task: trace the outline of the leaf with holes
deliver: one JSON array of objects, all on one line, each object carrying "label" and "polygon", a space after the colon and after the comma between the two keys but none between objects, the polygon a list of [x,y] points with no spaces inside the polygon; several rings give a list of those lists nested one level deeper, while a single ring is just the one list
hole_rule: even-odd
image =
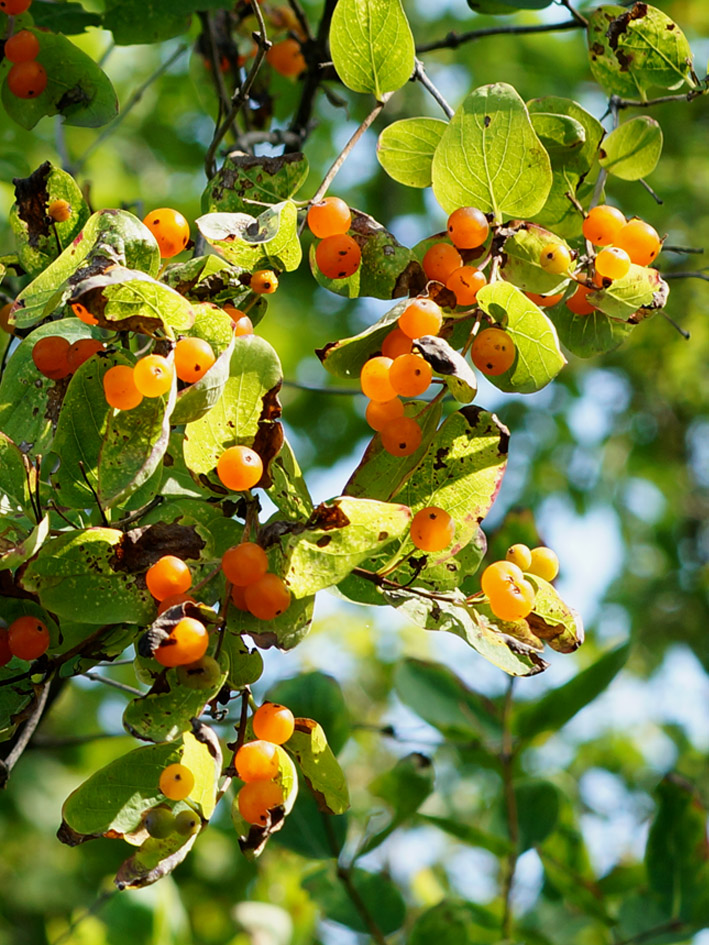
[{"label": "leaf with holes", "polygon": [[297,210],[293,201],[287,200],[271,206],[256,217],[245,213],[209,213],[197,219],[196,224],[205,240],[219,251],[228,261],[251,271],[262,268],[270,268],[280,271],[291,271],[297,268],[302,258],[302,252],[297,230]]},{"label": "leaf with holes", "polygon": [[204,213],[220,212],[253,214],[258,212],[261,205],[277,204],[295,195],[307,178],[309,168],[307,159],[303,153],[289,153],[275,157],[257,156],[235,151],[228,154],[221,168],[210,181],[202,197],[202,208]]},{"label": "leaf with holes", "polygon": [[342,814],[350,807],[349,794],[344,775],[329,745],[324,731],[318,722],[307,718],[296,718],[294,733],[283,747],[293,755],[321,811],[331,814]]},{"label": "leaf with holes", "polygon": [[631,264],[627,275],[612,282],[602,289],[598,289],[588,294],[588,302],[608,316],[630,322],[638,309],[646,308],[650,310],[664,306],[669,292],[669,286],[661,277],[658,270]]}]

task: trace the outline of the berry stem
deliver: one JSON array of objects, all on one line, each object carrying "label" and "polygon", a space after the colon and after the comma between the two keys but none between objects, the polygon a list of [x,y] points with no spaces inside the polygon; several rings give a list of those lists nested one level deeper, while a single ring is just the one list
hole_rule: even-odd
[{"label": "berry stem", "polygon": [[437,88],[426,74],[422,60],[416,59],[414,72],[412,78],[419,81],[439,105],[449,120],[453,117],[454,111]]},{"label": "berry stem", "polygon": [[251,691],[249,686],[245,686],[241,693],[241,704],[240,717],[237,729],[237,737],[235,742],[229,743],[227,747],[233,752],[231,761],[224,772],[225,779],[217,795],[217,804],[228,788],[232,780],[237,774],[235,763],[235,759],[239,750],[245,742],[249,706],[251,695]]}]

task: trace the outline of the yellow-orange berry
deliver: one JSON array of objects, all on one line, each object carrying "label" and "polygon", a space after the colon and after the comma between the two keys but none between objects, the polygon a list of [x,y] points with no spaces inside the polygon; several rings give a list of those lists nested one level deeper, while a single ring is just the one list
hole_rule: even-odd
[{"label": "yellow-orange berry", "polygon": [[199,338],[183,338],[177,342],[174,353],[175,363],[175,371],[179,379],[191,384],[201,379],[213,365],[216,359],[213,350],[207,341]]},{"label": "yellow-orange berry", "polygon": [[30,661],[38,658],[46,652],[49,647],[50,639],[48,628],[42,621],[33,616],[24,616],[12,621],[7,630],[7,644],[10,651],[13,655],[21,659]]},{"label": "yellow-orange berry", "polygon": [[218,477],[227,488],[234,491],[244,491],[252,488],[258,483],[263,474],[263,464],[260,455],[249,447],[238,445],[227,449],[219,457],[216,469]]},{"label": "yellow-orange berry", "polygon": [[272,45],[266,53],[266,59],[275,71],[286,77],[295,77],[304,72],[307,66],[300,44],[294,38],[287,38]]},{"label": "yellow-orange berry", "polygon": [[397,395],[390,381],[390,370],[393,362],[391,358],[380,356],[369,359],[363,366],[360,375],[360,382],[363,393],[372,401],[383,402],[394,399]]},{"label": "yellow-orange berry", "polygon": [[71,371],[68,360],[70,345],[69,341],[61,336],[45,336],[35,343],[32,350],[32,359],[38,371],[48,378],[56,380],[67,376]]},{"label": "yellow-orange berry", "polygon": [[96,339],[86,338],[73,343],[69,348],[67,355],[67,362],[69,367],[70,373],[74,373],[80,366],[100,351],[105,351],[105,345]]},{"label": "yellow-orange berry", "polygon": [[237,752],[234,761],[238,777],[246,783],[271,780],[277,776],[279,771],[278,752],[275,744],[269,741],[255,740],[244,744]]},{"label": "yellow-orange berry", "polygon": [[473,305],[477,298],[477,293],[487,282],[485,274],[473,266],[461,266],[450,274],[446,282],[446,287],[455,293],[457,305]]},{"label": "yellow-orange berry", "polygon": [[518,566],[523,572],[528,570],[532,560],[531,552],[528,546],[522,543],[518,543],[509,547],[506,553],[506,560]]},{"label": "yellow-orange berry", "polygon": [[410,533],[413,544],[418,548],[427,552],[438,552],[448,547],[452,542],[455,532],[455,524],[449,513],[439,507],[431,506],[422,509],[415,514],[411,522]]},{"label": "yellow-orange berry", "polygon": [[391,400],[382,402],[370,401],[365,412],[365,418],[370,427],[376,431],[380,431],[387,422],[404,416],[404,406],[402,401],[397,396]]},{"label": "yellow-orange berry", "polygon": [[184,765],[176,763],[168,766],[162,771],[159,780],[159,787],[161,792],[168,798],[172,800],[182,800],[189,796],[193,789],[195,781],[192,771]]},{"label": "yellow-orange berry", "polygon": [[167,638],[154,650],[153,655],[157,662],[166,667],[172,667],[189,664],[199,660],[206,652],[209,641],[209,635],[204,624],[193,618],[183,617],[174,627]]},{"label": "yellow-orange berry", "polygon": [[253,542],[244,542],[227,550],[222,557],[222,569],[228,581],[233,584],[244,587],[255,582],[264,576],[268,569],[268,559],[262,547]]},{"label": "yellow-orange berry", "polygon": [[6,77],[7,88],[15,97],[23,99],[32,99],[38,97],[45,89],[47,85],[47,74],[43,66],[36,60],[18,62],[12,66]]},{"label": "yellow-orange berry", "polygon": [[443,242],[439,242],[432,245],[426,252],[422,261],[422,266],[427,278],[445,284],[448,278],[454,270],[463,266],[463,260],[458,251],[453,245]]},{"label": "yellow-orange berry", "polygon": [[489,376],[498,376],[506,372],[513,365],[516,355],[516,348],[509,334],[501,329],[495,328],[488,328],[477,335],[471,347],[471,358],[475,366],[483,373]]},{"label": "yellow-orange berry", "polygon": [[578,285],[572,296],[566,300],[566,306],[573,314],[581,316],[591,314],[596,308],[588,301],[588,295],[595,289],[582,285]]},{"label": "yellow-orange berry", "polygon": [[192,584],[192,576],[188,565],[179,557],[172,555],[166,555],[161,558],[147,570],[145,577],[146,584],[152,596],[159,601],[176,594],[184,594]]},{"label": "yellow-orange berry", "polygon": [[315,251],[315,258],[317,267],[326,278],[333,279],[347,278],[353,275],[359,268],[361,261],[361,250],[359,245],[353,238],[346,234],[336,234],[320,240]]},{"label": "yellow-orange berry", "polygon": [[410,339],[415,339],[427,335],[437,335],[440,330],[443,318],[441,309],[432,299],[424,298],[415,298],[408,304],[398,319],[398,326],[402,333]]},{"label": "yellow-orange berry", "polygon": [[559,573],[559,561],[558,557],[552,549],[544,546],[540,546],[531,550],[531,561],[529,566],[526,570],[530,573],[535,575],[549,582],[553,581]]},{"label": "yellow-orange berry", "polygon": [[39,39],[29,30],[23,28],[6,40],[4,48],[4,54],[8,61],[15,63],[30,61],[36,59],[40,49]]},{"label": "yellow-orange berry", "polygon": [[624,250],[616,246],[608,246],[600,251],[595,258],[595,268],[597,273],[602,277],[606,279],[613,280],[621,279],[629,272],[631,261],[628,253]]},{"label": "yellow-orange berry", "polygon": [[526,617],[533,609],[536,593],[532,585],[524,579],[518,582],[510,582],[502,589],[489,594],[489,604],[494,615],[503,621],[514,621]]},{"label": "yellow-orange berry", "polygon": [[255,270],[251,277],[250,288],[255,294],[274,294],[278,288],[279,282],[275,273],[271,270]]},{"label": "yellow-orange berry", "polygon": [[620,231],[627,221],[621,211],[609,205],[600,205],[591,209],[585,218],[582,227],[584,237],[595,246],[608,246],[614,243]]},{"label": "yellow-orange berry", "polygon": [[137,388],[134,379],[134,369],[126,365],[117,365],[107,370],[103,377],[103,384],[106,400],[111,407],[122,410],[128,410],[136,407],[143,401],[143,396]]},{"label": "yellow-orange berry", "polygon": [[320,239],[335,235],[347,233],[351,224],[351,211],[345,201],[338,197],[327,197],[317,203],[311,205],[308,211],[307,218],[308,227],[315,236]]},{"label": "yellow-orange berry", "polygon": [[422,429],[414,418],[404,416],[385,422],[380,432],[383,449],[391,455],[400,457],[412,455],[420,446],[422,439]]},{"label": "yellow-orange berry", "polygon": [[536,305],[541,308],[547,308],[552,307],[559,303],[563,297],[564,292],[557,293],[550,295],[542,295],[529,292],[525,292],[526,296]]},{"label": "yellow-orange berry", "polygon": [[267,573],[258,580],[246,587],[244,596],[246,604],[250,613],[259,619],[267,621],[271,621],[286,611],[290,604],[290,593],[284,582],[278,575]]},{"label": "yellow-orange berry", "polygon": [[154,354],[141,358],[135,365],[133,375],[135,386],[142,395],[148,397],[160,397],[169,391],[173,383],[174,368],[166,358]]},{"label": "yellow-orange berry", "polygon": [[632,263],[642,266],[648,266],[655,258],[660,250],[662,244],[657,232],[652,226],[637,218],[633,218],[621,228],[615,239],[615,246],[627,252]]},{"label": "yellow-orange berry", "polygon": [[382,356],[386,357],[392,360],[402,354],[410,353],[412,349],[412,339],[406,335],[398,327],[391,330],[382,343]]},{"label": "yellow-orange berry", "polygon": [[481,587],[484,594],[488,597],[504,588],[511,582],[519,583],[525,578],[521,569],[517,564],[510,561],[498,561],[489,565],[483,572],[481,578]]},{"label": "yellow-orange berry", "polygon": [[452,213],[448,220],[448,232],[451,240],[458,249],[472,249],[481,246],[485,241],[489,233],[489,224],[486,217],[479,209],[472,207],[461,207]]},{"label": "yellow-orange berry", "polygon": [[294,732],[295,724],[293,713],[285,706],[278,704],[266,702],[257,709],[252,719],[253,731],[257,738],[280,746],[287,741]]},{"label": "yellow-orange berry", "polygon": [[426,391],[430,385],[432,378],[432,369],[430,364],[417,354],[412,354],[401,355],[392,362],[389,374],[390,383],[397,395],[408,397],[417,396]]},{"label": "yellow-orange berry", "polygon": [[237,801],[239,812],[245,821],[250,824],[264,826],[268,823],[269,812],[283,803],[283,789],[276,781],[264,781],[249,783],[244,785],[237,796]]},{"label": "yellow-orange berry", "polygon": [[63,199],[57,199],[50,202],[47,208],[47,216],[56,223],[64,222],[70,218],[71,214],[71,206],[67,200]]},{"label": "yellow-orange berry", "polygon": [[570,250],[563,244],[551,243],[544,246],[540,255],[540,267],[550,274],[561,274],[566,273],[571,265],[572,257]]},{"label": "yellow-orange berry", "polygon": [[182,214],[171,208],[157,208],[144,216],[143,222],[156,239],[162,259],[171,258],[183,251],[187,245],[190,235],[189,224]]}]

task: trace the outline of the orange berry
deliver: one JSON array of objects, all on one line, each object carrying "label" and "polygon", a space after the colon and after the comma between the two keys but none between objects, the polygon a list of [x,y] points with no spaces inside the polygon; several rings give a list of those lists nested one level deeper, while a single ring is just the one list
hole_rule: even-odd
[{"label": "orange berry", "polygon": [[262,547],[253,542],[244,542],[227,550],[222,557],[222,569],[228,581],[234,585],[245,586],[254,583],[265,575],[268,569],[268,559]]},{"label": "orange berry", "polygon": [[518,582],[511,582],[503,588],[489,595],[489,603],[493,614],[501,620],[514,621],[526,617],[533,609],[536,593],[532,585],[527,581],[523,579]]},{"label": "orange berry", "polygon": [[416,298],[408,304],[398,319],[398,327],[408,338],[413,339],[428,335],[437,335],[441,328],[443,317],[441,309],[433,300],[426,298]]},{"label": "orange berry", "polygon": [[600,205],[591,209],[585,218],[582,227],[584,237],[595,246],[608,246],[614,244],[620,231],[627,221],[621,211],[609,205]]},{"label": "orange berry", "polygon": [[199,338],[184,338],[177,342],[174,353],[175,363],[175,371],[179,379],[189,383],[194,383],[203,377],[216,361],[212,348],[207,341]]},{"label": "orange berry", "polygon": [[174,369],[168,360],[162,356],[153,354],[139,359],[134,368],[134,383],[139,392],[144,396],[152,398],[162,396],[170,390],[173,381]]},{"label": "orange berry", "polygon": [[251,614],[261,620],[269,621],[274,619],[286,611],[290,603],[290,593],[284,582],[278,575],[267,573],[257,581],[247,586],[245,590],[245,601]]},{"label": "orange berry", "polygon": [[446,282],[446,287],[455,293],[457,305],[471,305],[475,303],[478,291],[488,282],[483,272],[472,266],[461,266],[450,274]]},{"label": "orange berry", "polygon": [[563,297],[563,292],[557,293],[550,295],[540,295],[535,293],[527,292],[526,295],[534,304],[541,308],[547,308],[555,306]]},{"label": "orange berry", "polygon": [[183,800],[189,796],[194,787],[194,776],[190,769],[180,763],[175,763],[168,766],[161,772],[159,780],[159,787],[161,792],[168,798],[172,800]]},{"label": "orange berry", "polygon": [[448,232],[453,245],[460,249],[472,249],[481,246],[485,241],[489,233],[489,224],[486,217],[479,209],[472,207],[462,207],[453,212],[448,219]]},{"label": "orange berry", "polygon": [[628,254],[632,263],[642,266],[647,266],[654,260],[661,248],[661,241],[655,229],[645,222],[637,218],[633,218],[621,228],[614,242],[617,247],[625,250]]},{"label": "orange berry", "polygon": [[351,237],[346,234],[337,234],[325,238],[318,243],[315,252],[316,264],[321,273],[327,278],[334,279],[347,278],[353,275],[359,268],[361,261],[361,250],[359,244]]},{"label": "orange berry", "polygon": [[275,273],[271,270],[256,270],[251,277],[250,287],[253,292],[257,294],[273,294],[278,288],[279,282]]},{"label": "orange berry", "polygon": [[242,336],[254,334],[254,326],[248,315],[243,315],[234,321],[234,333],[237,338]]},{"label": "orange berry", "polygon": [[370,427],[376,431],[380,431],[387,422],[403,417],[404,413],[404,406],[402,401],[397,397],[390,400],[382,402],[370,401],[365,412],[365,418]]},{"label": "orange berry", "polygon": [[177,593],[169,596],[160,601],[159,601],[157,610],[158,616],[160,615],[170,608],[187,602],[196,603],[195,599],[191,596],[185,593]]},{"label": "orange berry", "polygon": [[152,596],[159,601],[176,594],[184,594],[192,584],[192,576],[188,565],[179,557],[172,555],[164,555],[147,570],[145,577],[147,587]]},{"label": "orange berry", "polygon": [[540,255],[540,267],[550,274],[562,274],[567,272],[571,264],[572,258],[570,250],[563,244],[551,243],[544,246]]},{"label": "orange berry", "polygon": [[611,280],[615,280],[623,278],[629,272],[631,261],[627,252],[619,247],[615,246],[608,246],[600,251],[596,257],[595,262],[595,270],[602,277]]},{"label": "orange berry", "polygon": [[184,617],[174,627],[167,638],[155,650],[153,655],[157,662],[166,667],[173,667],[193,663],[204,655],[208,647],[209,639],[209,634],[204,624],[194,618]]},{"label": "orange berry", "polygon": [[13,621],[8,628],[7,632],[8,636],[7,644],[12,654],[21,659],[30,661],[36,659],[45,653],[49,647],[50,641],[49,631],[46,625],[35,616],[23,616]]},{"label": "orange berry", "polygon": [[80,303],[72,303],[71,308],[76,317],[84,323],[92,326],[98,324],[98,320],[89,312],[87,308]]},{"label": "orange berry", "polygon": [[190,235],[189,224],[182,214],[171,208],[158,208],[148,213],[143,220],[144,225],[151,231],[156,240],[162,259],[172,258],[184,250],[188,243]]},{"label": "orange berry", "polygon": [[71,344],[68,351],[67,358],[70,373],[74,373],[80,366],[100,351],[105,351],[105,345],[96,339],[89,338],[85,338]]},{"label": "orange berry", "polygon": [[137,388],[134,381],[134,369],[126,365],[119,365],[108,369],[103,377],[103,384],[106,400],[111,407],[122,410],[128,410],[136,407],[143,401],[143,396]]},{"label": "orange berry", "polygon": [[422,261],[422,266],[427,278],[445,284],[451,273],[463,265],[463,261],[457,249],[449,243],[439,242],[432,245],[425,254]]},{"label": "orange berry", "polygon": [[278,745],[282,745],[290,738],[294,731],[295,725],[293,713],[283,705],[268,702],[261,705],[252,718],[253,731],[257,738]]},{"label": "orange berry", "polygon": [[286,77],[295,77],[304,72],[307,67],[300,45],[296,39],[288,38],[271,46],[266,53],[266,59],[276,72]]},{"label": "orange berry", "polygon": [[279,774],[278,752],[275,744],[268,741],[255,740],[246,743],[237,751],[234,762],[238,776],[241,780],[247,783],[262,781],[270,781]]},{"label": "orange berry", "polygon": [[244,820],[251,824],[265,826],[268,822],[269,812],[283,803],[283,788],[273,780],[246,784],[242,787],[237,796],[237,802],[240,813]]},{"label": "orange berry", "polygon": [[231,591],[231,599],[233,604],[241,611],[248,612],[248,608],[246,604],[245,595],[245,588],[237,585],[233,585]]},{"label": "orange berry", "polygon": [[591,314],[596,308],[589,302],[587,297],[595,289],[583,285],[579,285],[571,297],[566,302],[566,306],[573,314],[581,316]]},{"label": "orange berry", "polygon": [[504,559],[518,566],[523,572],[528,570],[532,560],[532,556],[529,547],[522,543],[516,543],[508,548]]},{"label": "orange berry", "polygon": [[47,209],[47,216],[56,223],[64,222],[70,218],[71,214],[71,206],[68,201],[62,199],[58,199],[50,202]]},{"label": "orange berry", "polygon": [[498,328],[489,328],[480,332],[476,337],[471,348],[471,358],[474,365],[484,374],[488,376],[498,376],[506,372],[513,365],[516,355],[516,348],[508,333]]},{"label": "orange berry", "polygon": [[373,401],[383,402],[396,398],[396,392],[392,386],[389,375],[393,360],[387,357],[380,356],[369,359],[363,366],[360,375],[360,382],[363,393]]},{"label": "orange berry", "polygon": [[559,559],[555,552],[550,548],[543,546],[539,546],[531,550],[531,560],[528,568],[528,572],[549,582],[554,580],[558,574],[559,570]]},{"label": "orange berry", "polygon": [[486,567],[481,576],[481,587],[484,594],[488,597],[502,590],[511,582],[521,582],[524,578],[522,570],[516,563],[506,560],[502,560],[493,563]]},{"label": "orange berry", "polygon": [[0,307],[0,328],[9,334],[14,334],[14,327],[10,322],[9,318],[12,307],[12,303],[8,303]]},{"label": "orange berry", "polygon": [[35,343],[32,350],[32,359],[38,371],[48,378],[56,380],[67,376],[71,371],[68,361],[68,356],[70,348],[69,340],[61,336],[45,336]]},{"label": "orange berry", "polygon": [[36,59],[40,49],[40,45],[38,39],[30,30],[22,29],[6,40],[4,48],[4,55],[11,63],[19,63]]},{"label": "orange berry", "polygon": [[13,654],[9,645],[9,637],[7,629],[3,628],[0,628],[0,667],[7,665],[11,661]]},{"label": "orange berry", "polygon": [[308,211],[307,218],[308,227],[315,236],[321,239],[331,236],[347,233],[351,224],[351,211],[345,201],[338,197],[327,197],[317,203],[311,205]]},{"label": "orange berry", "polygon": [[38,97],[45,89],[47,85],[47,75],[43,66],[35,60],[19,62],[12,66],[7,75],[7,85],[9,90],[15,97],[23,99],[30,99]]},{"label": "orange berry", "polygon": [[402,354],[410,353],[412,349],[412,339],[406,335],[398,327],[391,330],[382,343],[382,356],[392,359]]},{"label": "orange berry", "polygon": [[27,11],[31,5],[32,0],[0,0],[0,12],[7,14],[8,16],[21,14]]},{"label": "orange berry", "polygon": [[229,489],[233,491],[244,491],[252,488],[258,483],[263,474],[263,463],[258,453],[248,447],[238,445],[227,449],[220,455],[216,468],[217,474],[222,483]]},{"label": "orange berry", "polygon": [[433,506],[422,509],[414,515],[410,528],[410,533],[413,544],[418,548],[427,552],[434,552],[441,551],[451,545],[455,532],[455,524],[449,513],[438,507]]},{"label": "orange berry", "polygon": [[389,375],[391,385],[398,395],[408,397],[418,396],[426,391],[430,385],[432,378],[432,370],[431,365],[418,355],[412,354],[401,355],[392,362]]},{"label": "orange berry", "polygon": [[422,438],[422,431],[415,419],[404,416],[387,422],[380,432],[383,449],[391,455],[400,457],[412,455],[419,448]]}]

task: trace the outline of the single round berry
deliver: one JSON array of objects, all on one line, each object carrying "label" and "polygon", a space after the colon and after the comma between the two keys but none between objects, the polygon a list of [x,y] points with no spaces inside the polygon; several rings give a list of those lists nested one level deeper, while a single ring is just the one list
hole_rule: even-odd
[{"label": "single round berry", "polygon": [[172,258],[184,250],[188,243],[190,236],[189,224],[182,214],[171,208],[159,208],[150,212],[144,217],[143,222],[153,235],[158,245],[162,259]]},{"label": "single round berry", "polygon": [[237,796],[237,802],[240,814],[249,824],[264,826],[268,823],[269,812],[283,803],[283,789],[279,784],[273,781],[244,784]]},{"label": "single round berry", "polygon": [[13,657],[13,654],[10,648],[8,630],[5,628],[0,628],[0,667],[7,665]]},{"label": "single round berry", "polygon": [[245,587],[241,587],[237,585],[232,585],[231,594],[231,601],[237,609],[243,612],[248,612],[248,607],[245,598]]},{"label": "single round berry", "polygon": [[572,258],[571,251],[563,244],[551,243],[544,246],[540,255],[540,267],[550,274],[562,274],[567,272],[571,264]]},{"label": "single round berry", "polygon": [[506,553],[506,560],[518,566],[523,572],[528,571],[532,560],[530,548],[522,543],[517,543],[509,547]]},{"label": "single round berry", "polygon": [[431,506],[422,509],[415,514],[411,522],[410,533],[413,544],[418,548],[427,552],[436,552],[441,551],[448,547],[453,540],[455,532],[455,524],[449,513],[439,507]]},{"label": "single round berry", "polygon": [[88,310],[85,306],[80,303],[71,303],[71,309],[77,318],[86,324],[91,325],[97,325],[98,321]]},{"label": "single round berry", "polygon": [[526,570],[530,573],[543,579],[549,582],[553,581],[559,573],[559,560],[557,555],[551,549],[544,546],[540,546],[531,550],[531,562],[529,566]]},{"label": "single round berry", "polygon": [[174,353],[175,365],[175,371],[179,379],[191,384],[201,379],[213,365],[216,359],[212,349],[208,342],[199,338],[184,338],[177,342]]},{"label": "single round berry", "polygon": [[5,41],[4,51],[5,57],[12,63],[19,63],[29,61],[36,59],[40,49],[39,41],[35,35],[30,30],[22,29]]},{"label": "single round berry", "polygon": [[402,333],[410,339],[415,339],[427,335],[437,335],[440,330],[443,318],[441,309],[433,300],[426,298],[416,298],[408,304],[398,319],[398,326]]},{"label": "single round berry", "polygon": [[176,832],[182,836],[189,837],[199,832],[201,828],[201,821],[198,815],[193,810],[182,810],[174,817],[174,828]]},{"label": "single round berry", "polygon": [[326,278],[333,279],[347,278],[353,275],[359,268],[361,261],[361,250],[359,245],[353,238],[346,234],[337,234],[323,239],[316,245],[315,256],[317,268]]},{"label": "single round berry", "polygon": [[212,656],[205,655],[191,663],[179,665],[177,669],[177,675],[181,684],[191,689],[204,690],[212,688],[218,681],[222,674],[220,665]]},{"label": "single round berry", "polygon": [[284,582],[278,575],[267,573],[262,578],[246,587],[244,596],[246,604],[250,613],[259,619],[266,621],[271,621],[286,611],[290,603],[290,593]]},{"label": "single round berry", "polygon": [[243,744],[236,754],[234,762],[239,779],[247,783],[271,780],[277,776],[279,772],[278,750],[275,744],[267,741],[256,740]]},{"label": "single round berry", "polygon": [[217,474],[224,486],[233,491],[245,491],[257,485],[263,474],[263,463],[259,454],[249,447],[239,445],[226,449],[219,457],[216,468]]},{"label": "single round berry", "polygon": [[171,363],[165,358],[159,355],[153,354],[139,359],[134,368],[134,382],[137,389],[143,396],[151,398],[162,396],[170,390],[173,381],[174,369]]},{"label": "single round berry", "polygon": [[243,542],[227,550],[222,557],[222,569],[228,581],[239,586],[246,586],[254,583],[265,575],[268,570],[268,559],[262,547],[253,542]]},{"label": "single round berry", "polygon": [[404,413],[404,406],[402,401],[397,396],[391,400],[382,402],[370,401],[365,412],[365,418],[370,427],[376,431],[380,431],[387,422],[403,417]]},{"label": "single round berry", "polygon": [[369,359],[363,366],[360,375],[360,382],[363,393],[372,401],[383,402],[391,400],[397,396],[390,380],[390,370],[393,363],[393,359],[383,356],[379,356]]},{"label": "single round berry", "polygon": [[193,663],[203,657],[206,652],[209,642],[209,635],[207,629],[201,621],[188,617],[183,617],[174,627],[167,638],[155,650],[153,655],[157,662],[166,667],[173,667]]},{"label": "single round berry", "polygon": [[159,780],[159,787],[161,792],[167,797],[172,800],[183,800],[189,796],[194,787],[194,776],[191,770],[182,764],[175,763],[166,767],[161,773]]},{"label": "single round berry", "polygon": [[550,295],[541,295],[534,293],[529,292],[525,293],[530,300],[540,308],[546,308],[553,307],[561,301],[563,297],[564,292],[557,293]]},{"label": "single round berry", "polygon": [[572,313],[579,316],[590,314],[597,309],[588,301],[588,295],[595,289],[583,285],[579,285],[570,298],[566,300],[566,306]]},{"label": "single round berry", "polygon": [[267,702],[260,706],[252,718],[252,725],[254,733],[258,739],[278,745],[284,744],[294,732],[295,724],[293,713],[283,705]]},{"label": "single round berry", "polygon": [[488,598],[492,595],[504,589],[508,584],[521,582],[524,578],[521,568],[515,563],[508,561],[498,561],[489,565],[483,572],[481,576],[481,587],[483,592]]},{"label": "single round berry", "polygon": [[327,197],[322,200],[310,206],[307,216],[307,223],[310,230],[317,238],[321,239],[336,235],[347,233],[351,224],[351,211],[345,201],[338,197]]},{"label": "single round berry", "polygon": [[493,327],[482,331],[477,335],[471,347],[471,358],[474,365],[484,374],[488,376],[499,376],[510,369],[515,360],[516,350],[514,343],[508,333],[498,328]]},{"label": "single round berry", "polygon": [[0,0],[0,11],[10,16],[25,13],[31,5],[32,0]]},{"label": "single round berry", "polygon": [[239,337],[247,335],[252,335],[254,332],[254,326],[248,315],[243,315],[235,320],[234,321],[234,333],[236,337]]},{"label": "single round berry", "polygon": [[412,455],[421,446],[422,436],[422,430],[416,420],[410,417],[404,416],[387,422],[380,432],[383,449],[391,455],[400,457]]},{"label": "single round berry", "polygon": [[70,373],[74,373],[79,367],[96,354],[101,351],[105,351],[105,345],[96,339],[89,338],[85,338],[71,344],[68,351],[67,358]]},{"label": "single round berry", "polygon": [[487,284],[487,280],[483,272],[472,266],[461,266],[450,274],[446,282],[446,287],[455,293],[457,306],[470,306],[476,302],[477,294],[482,287]]},{"label": "single round berry", "polygon": [[412,354],[401,355],[393,361],[389,373],[390,383],[397,395],[408,397],[418,396],[426,391],[430,385],[432,378],[432,369],[430,364],[417,354]]},{"label": "single round berry", "polygon": [[445,284],[448,278],[454,270],[462,267],[463,261],[457,249],[449,243],[439,242],[432,245],[426,252],[422,261],[422,266],[427,279],[437,281]]},{"label": "single round berry", "polygon": [[14,334],[14,327],[10,322],[10,314],[12,307],[12,303],[7,303],[0,308],[0,329],[9,334]]},{"label": "single round berry", "polygon": [[620,210],[609,205],[600,205],[591,209],[585,218],[582,227],[584,237],[595,246],[608,246],[613,244],[627,220]]},{"label": "single round berry", "polygon": [[146,572],[145,579],[148,590],[156,600],[161,601],[175,594],[183,594],[190,588],[192,581],[191,572],[187,564],[179,557],[172,555],[166,555],[157,560]]},{"label": "single round berry", "polygon": [[278,288],[279,284],[277,276],[272,270],[257,270],[251,275],[250,288],[255,294],[274,294]]},{"label": "single round berry", "polygon": [[490,608],[495,616],[504,621],[512,621],[523,619],[532,611],[536,595],[533,586],[527,581],[523,579],[518,582],[511,582],[502,589],[490,594],[489,599]]},{"label": "single round berry", "polygon": [[652,226],[637,218],[633,218],[622,227],[615,240],[615,245],[627,252],[632,263],[642,266],[647,266],[654,260],[661,248],[661,241],[657,232]]},{"label": "single round berry", "polygon": [[472,207],[461,207],[452,213],[448,220],[448,233],[453,244],[460,249],[472,249],[481,246],[487,238],[489,233],[489,224],[486,217],[479,209]]},{"label": "single round berry", "polygon": [[160,615],[172,607],[180,605],[187,602],[196,603],[195,599],[191,596],[185,593],[180,593],[176,594],[172,594],[159,602],[157,612]]},{"label": "single round berry", "polygon": [[117,365],[107,370],[103,377],[103,384],[106,401],[111,407],[122,410],[129,410],[138,406],[143,401],[143,396],[137,388],[134,379],[134,369],[126,365]]},{"label": "single round berry", "polygon": [[166,807],[157,807],[148,811],[145,816],[143,821],[145,828],[151,837],[158,839],[164,839],[171,835],[175,830],[175,817],[170,809]]},{"label": "single round berry", "polygon": [[9,90],[15,97],[23,99],[32,99],[38,97],[45,89],[47,85],[47,74],[43,66],[35,60],[19,62],[12,66],[7,75],[7,85]]},{"label": "single round berry", "polygon": [[382,342],[382,356],[392,360],[402,354],[410,353],[412,349],[412,339],[397,327],[391,330]]},{"label": "single round berry", "polygon": [[595,268],[597,273],[605,279],[614,280],[623,278],[629,271],[631,262],[628,253],[624,250],[616,246],[610,246],[601,250],[595,258]]},{"label": "single round berry", "polygon": [[307,67],[300,44],[294,38],[288,38],[272,45],[266,53],[266,59],[276,72],[286,77],[295,77],[304,72]]},{"label": "single round berry", "polygon": [[67,221],[71,216],[72,211],[71,204],[67,201],[63,199],[57,199],[50,202],[47,208],[47,215],[54,223],[61,223]]},{"label": "single round berry", "polygon": [[38,371],[46,377],[56,380],[65,377],[71,373],[68,358],[70,347],[69,341],[61,336],[46,336],[35,343],[32,350],[32,359]]},{"label": "single round berry", "polygon": [[8,645],[12,654],[21,659],[30,661],[38,658],[46,652],[50,644],[50,637],[48,628],[44,623],[34,616],[23,616],[12,622],[8,628]]}]

